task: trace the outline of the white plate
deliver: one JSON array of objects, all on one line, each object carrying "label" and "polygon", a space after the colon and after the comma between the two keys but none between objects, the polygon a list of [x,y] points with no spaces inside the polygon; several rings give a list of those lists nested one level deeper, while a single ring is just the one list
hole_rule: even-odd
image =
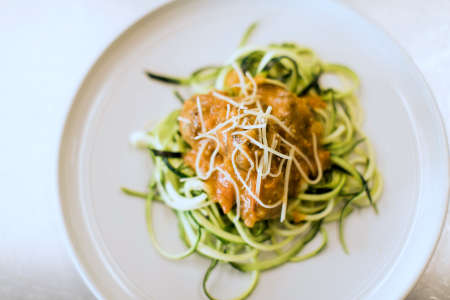
[{"label": "white plate", "polygon": [[[448,178],[448,155],[444,133],[433,97],[417,69],[401,49],[383,32],[352,11],[337,3],[325,1],[178,1],[159,8],[133,25],[106,50],[89,72],[75,98],[67,120],[60,148],[59,180],[61,210],[72,254],[85,281],[100,299],[201,299],[200,281],[209,262],[195,255],[181,262],[167,261],[159,257],[152,247],[146,231],[143,202],[123,195],[118,188],[123,185],[145,190],[151,167],[147,154],[132,149],[128,144],[129,134],[159,119],[178,106],[170,87],[149,81],[142,72],[147,68],[166,73],[186,75],[195,68],[224,61],[233,51],[247,25],[256,19],[261,22],[250,42],[261,44],[282,41],[294,41],[312,47],[324,60],[348,65],[359,74],[362,84],[360,96],[366,115],[364,130],[374,143],[379,166],[385,180],[385,190],[379,205],[380,213],[377,217],[370,209],[358,211],[349,218],[346,224],[346,235],[351,254],[345,256],[336,237],[335,224],[331,224],[329,246],[322,254],[306,262],[286,265],[264,273],[252,299],[397,299],[406,295],[427,263],[438,238],[446,210]],[[230,276],[228,270],[221,270],[213,276],[211,283],[219,296],[235,296],[247,280],[241,275]],[[168,210],[160,210],[157,218],[159,230],[167,232],[161,240],[165,246],[180,247],[175,226]]]}]

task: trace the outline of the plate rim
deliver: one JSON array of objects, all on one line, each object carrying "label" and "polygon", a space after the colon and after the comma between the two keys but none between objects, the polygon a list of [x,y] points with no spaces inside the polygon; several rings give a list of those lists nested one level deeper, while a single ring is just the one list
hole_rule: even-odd
[{"label": "plate rim", "polygon": [[443,208],[444,214],[442,218],[439,230],[433,246],[429,250],[426,256],[426,261],[413,278],[409,286],[402,295],[402,299],[406,297],[414,288],[422,276],[429,265],[437,249],[439,243],[442,237],[443,230],[445,226],[447,219],[450,219],[450,213],[448,210],[450,207],[450,162],[449,155],[450,157],[449,132],[447,132],[444,120],[443,115],[440,109],[433,90],[426,79],[424,74],[416,63],[411,55],[407,50],[387,29],[374,19],[348,3],[344,2],[341,0],[336,0],[337,2],[361,17],[369,23],[373,25],[398,47],[402,54],[404,55],[420,77],[421,80],[425,85],[431,97],[431,104],[437,114],[439,126],[442,130],[444,143],[444,151],[447,155],[447,173],[445,202]]},{"label": "plate rim", "polygon": [[90,63],[87,69],[79,79],[77,85],[72,94],[69,106],[64,115],[64,122],[58,138],[58,154],[56,158],[56,166],[55,179],[57,187],[56,207],[58,218],[59,232],[71,261],[84,283],[97,299],[106,299],[103,294],[98,288],[83,264],[79,255],[75,250],[74,241],[69,231],[69,227],[67,223],[67,218],[64,214],[63,203],[63,194],[61,180],[61,175],[63,167],[64,144],[68,129],[70,125],[69,122],[70,117],[73,113],[75,103],[87,81],[93,74],[97,68],[105,54],[111,50],[127,33],[131,31],[141,23],[151,14],[178,0],[157,0],[158,2],[141,15],[131,20],[125,27],[118,30],[118,34],[114,35],[113,39],[106,44],[96,55],[92,63]]},{"label": "plate rim", "polygon": [[[110,52],[114,47],[118,43],[122,40],[125,35],[132,31],[148,18],[152,14],[177,2],[183,2],[179,0],[162,0],[157,2],[143,14],[134,18],[122,28],[118,30],[118,34],[98,52],[94,61],[89,66],[87,70],[79,80],[70,100],[70,104],[64,115],[64,124],[58,138],[58,154],[56,160],[57,169],[55,178],[57,186],[57,195],[56,200],[58,220],[61,235],[66,249],[72,262],[82,279],[84,283],[94,295],[97,299],[105,299],[104,293],[99,289],[78,253],[75,248],[73,234],[69,232],[68,218],[64,213],[63,203],[64,199],[62,188],[62,175],[64,167],[64,154],[67,142],[67,132],[70,125],[70,117],[73,113],[76,101],[89,79],[94,74],[106,53]],[[417,267],[417,271],[407,283],[408,288],[405,288],[401,296],[403,298],[407,296],[415,286],[429,264],[435,252],[441,238],[446,219],[450,216],[447,212],[449,206],[450,188],[449,177],[450,179],[449,142],[442,113],[439,108],[434,93],[421,70],[417,65],[407,50],[382,26],[376,21],[351,5],[340,0],[330,0],[334,3],[345,8],[358,16],[373,26],[384,35],[399,49],[401,53],[419,76],[431,98],[430,104],[436,115],[438,120],[438,127],[442,130],[443,146],[443,151],[447,156],[447,162],[446,166],[447,172],[446,189],[443,202],[443,211],[445,212],[441,218],[439,227],[432,246],[428,248],[425,257],[426,262],[421,264],[421,267]]]}]

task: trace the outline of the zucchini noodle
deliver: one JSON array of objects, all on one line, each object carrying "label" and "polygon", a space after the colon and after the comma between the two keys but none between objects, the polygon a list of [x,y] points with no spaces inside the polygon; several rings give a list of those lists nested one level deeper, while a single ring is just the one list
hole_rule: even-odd
[{"label": "zucchini noodle", "polygon": [[[179,122],[189,124],[190,120],[179,116],[180,110],[173,111],[150,132],[133,134],[132,141],[135,146],[148,150],[154,164],[153,176],[148,191],[144,193],[122,188],[127,195],[146,199],[146,219],[151,242],[162,256],[169,259],[182,259],[196,252],[212,261],[207,270],[202,285],[205,295],[210,299],[215,299],[207,288],[207,281],[211,272],[218,263],[228,263],[238,270],[249,273],[251,283],[247,290],[235,299],[246,299],[255,288],[261,271],[277,267],[288,262],[300,262],[318,255],[327,247],[328,236],[323,224],[336,222],[342,247],[347,254],[348,249],[344,236],[344,221],[354,210],[370,206],[378,213],[377,203],[383,190],[383,180],[376,166],[373,147],[360,128],[361,110],[357,96],[359,77],[347,66],[323,62],[312,50],[294,43],[271,44],[266,46],[250,46],[246,45],[257,24],[252,24],[229,60],[223,66],[207,66],[194,71],[190,76],[182,78],[146,72],[150,78],[169,84],[187,86],[195,93],[211,92],[217,99],[226,102],[226,121],[207,131],[200,98],[196,95],[196,106],[201,124],[201,133],[194,138],[201,141],[200,154],[195,159],[195,171],[184,164],[183,158],[189,147],[180,134]],[[312,147],[314,151],[309,158],[297,147],[277,133],[268,144],[267,129],[268,120],[276,124],[284,134],[293,135],[292,128],[288,128],[282,120],[272,115],[270,106],[264,112],[256,95],[256,77],[264,82],[282,87],[298,97],[314,96],[319,98],[325,103],[324,107],[314,109],[313,113],[323,126],[323,135],[312,134]],[[280,217],[257,221],[252,228],[247,227],[241,219],[238,199],[233,210],[225,214],[219,204],[212,199],[204,180],[214,175],[223,176],[229,180],[236,197],[267,208],[279,207],[281,211]],[[172,209],[179,223],[180,236],[188,249],[178,255],[164,250],[157,244],[152,219],[152,209],[155,201]],[[220,129],[227,131],[239,129],[231,134],[235,139],[244,138],[261,152],[254,162],[235,140],[232,156],[234,170],[238,180],[234,180],[225,170],[214,164],[220,145],[217,136]],[[276,179],[283,171],[287,174],[282,195],[270,203],[263,203],[260,198],[261,177],[269,176]],[[295,197],[288,194],[289,175],[291,168],[301,173],[302,187]],[[347,84],[341,89],[326,86],[321,82],[324,75],[334,76]],[[238,153],[250,166],[246,178],[240,175],[234,161]],[[318,146],[330,153],[331,167],[322,167],[319,157]],[[317,248],[307,253],[303,253],[303,248],[316,237],[319,232],[323,240]],[[207,151],[213,152],[206,171],[200,168],[201,153]],[[256,172],[256,191],[251,189],[248,184],[250,171]],[[237,102],[226,92],[240,90],[243,101]],[[231,85],[226,81],[228,72],[235,72],[238,82]],[[261,137],[260,141],[248,134],[249,130],[257,131]],[[276,173],[272,173],[271,166],[276,160],[280,163]],[[283,146],[289,153],[274,150],[276,146]],[[184,104],[184,98],[175,90],[174,95]],[[237,184],[242,184],[246,193],[240,192]],[[246,108],[247,103],[254,105],[254,109]],[[305,170],[311,171],[312,179]]]}]

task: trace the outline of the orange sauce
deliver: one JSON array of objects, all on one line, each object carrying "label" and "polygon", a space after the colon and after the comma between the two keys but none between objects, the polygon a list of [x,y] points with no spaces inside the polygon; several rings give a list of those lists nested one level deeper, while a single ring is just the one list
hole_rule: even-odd
[{"label": "orange sauce", "polygon": [[[312,108],[325,108],[325,103],[317,96],[298,97],[285,89],[276,85],[265,83],[261,80],[257,80],[257,97],[264,112],[270,105],[272,109],[271,114],[283,122],[294,135],[289,135],[278,125],[269,119],[267,127],[267,140],[270,145],[274,137],[280,136],[299,148],[313,164],[311,168],[299,155],[295,156],[308,176],[313,177],[317,174],[317,168],[314,162],[314,153],[312,137],[314,133],[319,141],[323,130],[321,122],[317,120]],[[180,129],[182,136],[192,149],[184,156],[184,162],[195,170],[197,153],[203,143],[208,143],[200,158],[200,169],[204,172],[209,170],[211,156],[216,148],[216,143],[211,139],[195,139],[203,130],[197,103],[197,96],[200,101],[205,130],[207,131],[226,121],[228,112],[228,118],[237,114],[238,108],[216,97],[211,92],[207,94],[195,95],[186,101],[180,115],[185,121],[180,121]],[[232,153],[235,148],[234,143],[238,143],[243,150],[255,162],[257,156],[260,160],[264,151],[244,137],[239,135],[232,135],[233,130],[227,130],[232,124],[228,124],[216,131],[214,135],[219,140],[219,150],[213,165],[218,166],[228,173],[238,185],[240,196],[240,214],[246,225],[252,227],[257,221],[279,217],[281,206],[269,209],[258,204],[240,182],[237,177],[232,164]],[[232,183],[227,177],[220,172],[215,171],[206,181],[207,191],[213,201],[218,202],[226,214],[236,205],[236,193]],[[266,176],[261,180],[259,198],[264,204],[274,204],[283,197],[286,162],[279,176]],[[251,164],[243,154],[238,151],[235,160],[238,171],[242,178],[248,177],[248,185],[253,193],[257,194],[256,188],[257,174],[254,167],[250,172]],[[289,181],[288,197],[294,197],[298,194],[302,180],[301,175],[297,168],[292,165]],[[318,145],[318,154],[323,170],[330,166],[329,153]],[[273,154],[270,170],[272,174],[276,174],[280,167],[282,159]],[[278,140],[276,150],[283,153],[289,153],[289,148]],[[258,128],[245,131],[249,135],[257,140],[258,134]],[[235,75],[230,75],[227,79],[229,84],[238,81]],[[227,96],[237,102],[242,101],[242,97]],[[248,122],[252,124],[255,120],[255,116],[248,116]],[[257,106],[253,104],[248,108],[253,108]],[[231,91],[232,95],[237,91]]]}]

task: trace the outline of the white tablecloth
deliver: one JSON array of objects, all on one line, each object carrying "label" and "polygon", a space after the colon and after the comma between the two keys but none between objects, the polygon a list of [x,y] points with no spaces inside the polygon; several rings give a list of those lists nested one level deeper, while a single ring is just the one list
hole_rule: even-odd
[{"label": "white tablecloth", "polygon": [[[37,1],[0,1],[0,155],[0,182],[2,189],[0,204],[0,299],[90,299],[94,298],[80,278],[70,260],[62,241],[56,209],[57,193],[56,178],[58,142],[65,116],[77,87],[90,66],[106,46],[124,29],[157,4],[155,0],[89,0],[67,1],[47,0]],[[392,1],[348,0],[349,4],[379,24],[387,31],[407,50],[424,74],[437,100],[449,131],[450,117],[450,0],[396,0]],[[450,299],[450,222],[447,221],[439,246],[430,264],[408,299]]]}]

